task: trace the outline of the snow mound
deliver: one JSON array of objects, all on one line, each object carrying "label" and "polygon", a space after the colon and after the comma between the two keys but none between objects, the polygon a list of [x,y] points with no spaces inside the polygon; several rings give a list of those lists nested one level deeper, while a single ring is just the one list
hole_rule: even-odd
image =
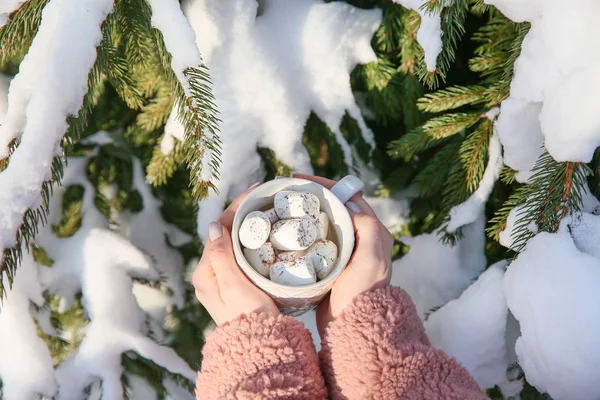
[{"label": "snow mound", "polygon": [[418,314],[422,318],[432,310],[445,304],[450,300],[458,298],[461,294],[481,272],[485,268],[486,260],[484,252],[485,236],[484,230],[485,220],[482,214],[474,223],[463,227],[464,237],[454,246],[444,244],[440,241],[439,232],[424,234],[414,237],[403,237],[399,240],[410,247],[409,252],[401,258],[394,261],[391,284],[402,288],[410,295],[416,306]]},{"label": "snow mound", "polygon": [[[505,335],[508,311],[502,288],[502,284],[506,262],[500,262],[490,267],[480,275],[478,279],[462,293],[458,299],[452,300],[438,310],[432,313],[425,322],[426,332],[433,346],[443,350],[449,355],[455,358],[470,372],[482,389],[491,388],[497,385],[511,387],[506,376],[508,362]],[[513,395],[519,392],[519,383],[516,392],[508,393],[504,390],[503,395]]]},{"label": "snow mound", "polygon": [[496,125],[505,151],[505,163],[523,174],[517,177],[522,181],[526,181],[528,174],[540,153],[542,142],[556,161],[589,162],[595,150],[600,144],[600,104],[595,99],[600,87],[600,73],[596,67],[600,61],[600,26],[595,22],[600,16],[600,3],[593,0],[579,0],[571,2],[566,7],[565,2],[556,0],[486,0],[487,3],[495,6],[508,17],[516,21],[530,21],[531,27],[523,42],[521,53],[515,63],[515,72],[509,97],[501,104],[501,113]]},{"label": "snow mound", "polygon": [[[198,216],[198,230],[202,239],[206,239],[208,223],[219,216],[228,198],[233,198],[263,175],[260,156],[253,151],[258,146],[268,147],[274,151],[279,159],[297,172],[311,172],[308,154],[302,143],[304,125],[312,110],[329,126],[343,150],[346,164],[352,166],[352,150],[338,128],[346,111],[357,121],[366,141],[374,146],[373,135],[364,120],[351,90],[349,74],[356,64],[377,61],[370,44],[371,37],[381,22],[381,10],[360,10],[342,2],[325,3],[320,0],[285,0],[261,2],[260,14],[255,0],[194,0],[185,2],[183,8],[194,30],[198,47],[211,71],[214,93],[219,111],[223,158],[218,185],[220,194],[210,193],[209,198],[200,204]],[[166,127],[165,138],[170,141],[181,134],[176,122]],[[163,151],[172,147],[168,141],[163,147]]]},{"label": "snow mound", "polygon": [[[598,399],[598,382],[600,378],[600,314],[594,310],[600,309],[600,259],[579,250],[575,243],[585,249],[587,244],[578,233],[574,235],[576,242],[572,239],[567,230],[563,228],[556,233],[540,233],[529,241],[527,247],[510,266],[506,272],[503,286],[509,309],[520,323],[521,335],[517,340],[515,348],[519,362],[529,382],[542,392],[546,392],[556,399],[583,400]],[[587,232],[587,221],[574,229],[581,234]]]},{"label": "snow mound", "polygon": [[[7,290],[7,297],[0,306],[0,381],[4,382],[0,395],[7,400],[18,399],[34,399],[36,394],[41,393],[48,397],[52,397],[58,388],[54,376],[53,363],[50,353],[43,340],[38,336],[35,323],[30,314],[30,301],[40,307],[44,304],[42,289],[38,280],[37,265],[29,254],[25,253],[21,264],[17,270],[13,287]],[[8,289],[8,281],[3,282]]]}]

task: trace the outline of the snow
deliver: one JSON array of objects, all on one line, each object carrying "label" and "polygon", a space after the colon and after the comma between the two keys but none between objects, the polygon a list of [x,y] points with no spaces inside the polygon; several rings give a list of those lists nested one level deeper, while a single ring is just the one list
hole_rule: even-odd
[{"label": "snow", "polygon": [[584,212],[577,212],[567,218],[563,223],[567,227],[575,245],[579,251],[583,252],[600,259],[600,249],[598,245],[600,242],[600,216],[591,214]]},{"label": "snow", "polygon": [[393,262],[393,268],[391,284],[403,288],[411,297],[416,306],[418,314],[422,319],[432,310],[445,304],[450,300],[458,298],[486,266],[486,260],[484,252],[485,236],[484,230],[485,218],[482,214],[474,223],[463,227],[464,236],[455,246],[442,244],[438,231],[413,237],[403,237],[399,240],[410,247],[409,252],[401,258]]},{"label": "snow", "polygon": [[[174,372],[193,380],[196,373],[169,348],[157,344],[146,337],[145,315],[134,295],[133,277],[156,281],[159,276],[150,258],[122,236],[107,229],[107,221],[94,205],[94,188],[85,177],[85,166],[94,152],[84,157],[70,159],[63,181],[64,186],[76,184],[82,185],[85,189],[82,210],[82,226],[72,237],[62,238],[55,237],[47,228],[42,229],[36,240],[55,262],[52,268],[41,270],[40,280],[48,291],[61,295],[64,299],[63,309],[69,309],[75,294],[81,290],[86,311],[90,319],[85,336],[76,352],[57,368],[56,376],[60,389],[60,399],[77,399],[88,384],[98,377],[102,380],[103,397],[117,399],[122,398],[121,375],[121,353],[131,350]],[[60,207],[63,191],[56,191],[50,206]],[[108,136],[102,133],[98,137],[87,141],[104,143]],[[51,213],[51,223],[56,223],[61,213]],[[143,303],[147,308],[151,306]]]},{"label": "snow", "polygon": [[[596,67],[600,59],[600,26],[594,22],[600,15],[600,3],[592,0],[580,0],[569,3],[568,8],[564,2],[555,0],[549,1],[485,0],[489,4],[494,5],[507,16],[517,21],[530,21],[531,28],[524,40],[521,53],[515,63],[515,74],[511,84],[510,97],[503,102],[497,126],[501,141],[505,147],[505,163],[519,171],[527,173],[539,152],[542,137],[546,148],[556,161],[589,162],[600,142],[600,106],[594,97],[600,88],[600,73]],[[525,182],[527,176],[519,178]]]},{"label": "snow", "polygon": [[408,198],[401,194],[398,198],[389,198],[366,196],[364,198],[373,209],[379,219],[390,232],[397,232],[410,221],[409,215],[410,213],[410,203]]},{"label": "snow", "polygon": [[[7,399],[31,398],[37,392],[60,399],[80,399],[85,387],[100,380],[103,399],[119,399],[123,397],[121,379],[122,372],[121,353],[131,351],[193,381],[196,374],[174,351],[153,341],[147,336],[149,327],[158,339],[164,339],[163,322],[171,306],[183,305],[183,258],[165,243],[165,234],[173,244],[179,245],[188,241],[190,237],[160,218],[160,203],[145,184],[140,161],[133,158],[133,185],[143,198],[144,208],[138,213],[117,213],[117,226],[122,232],[109,231],[108,220],[94,207],[95,188],[86,178],[86,167],[90,159],[98,154],[97,147],[86,156],[70,158],[63,180],[63,186],[80,185],[84,188],[81,228],[72,236],[64,238],[55,237],[50,227],[60,220],[64,188],[55,189],[50,204],[50,217],[47,225],[41,228],[35,240],[54,262],[52,268],[37,266],[26,252],[23,265],[18,268],[14,286],[4,307],[0,311],[0,326],[11,326],[0,331],[0,374]],[[81,293],[86,315],[90,320],[84,329],[85,334],[77,350],[54,370],[48,350],[43,342],[37,335],[31,314],[41,319],[48,317],[43,313],[30,312],[28,300],[44,306],[42,292],[60,296],[60,313],[72,308],[76,294]],[[83,140],[88,144],[104,145],[112,143],[112,138],[105,132],[100,132]],[[157,288],[133,281],[134,277],[154,282],[162,276],[167,279]],[[49,334],[69,340],[72,332],[65,331],[57,333],[49,330]],[[168,390],[177,399],[177,391]],[[169,287],[170,292],[163,290],[163,286]]]},{"label": "snow", "polygon": [[183,72],[189,67],[196,67],[202,65],[202,60],[199,51],[195,44],[195,34],[182,11],[178,0],[148,0],[152,10],[151,23],[153,27],[161,31],[166,49],[172,55],[171,66],[183,88],[187,97],[191,95],[188,81]]},{"label": "snow", "polygon": [[137,159],[133,159],[133,186],[138,192],[142,198],[143,204],[143,209],[137,213],[126,211],[119,214],[115,219],[119,227],[119,231],[137,247],[151,256],[160,274],[167,279],[168,286],[173,292],[173,301],[179,308],[183,307],[184,299],[183,275],[184,267],[183,258],[179,252],[167,244],[165,240],[165,233],[173,246],[180,246],[192,240],[191,236],[180,230],[174,225],[165,222],[160,213],[161,202],[154,197],[150,188],[145,182],[145,175],[141,162]]},{"label": "snow", "polygon": [[[258,146],[269,147],[275,152],[280,160],[298,172],[312,172],[308,155],[302,143],[304,125],[312,110],[329,126],[343,149],[345,162],[352,166],[352,150],[341,134],[339,126],[346,111],[357,121],[366,140],[374,147],[373,136],[362,116],[351,90],[349,74],[356,64],[376,61],[376,56],[370,46],[370,41],[381,20],[381,10],[360,10],[342,2],[324,3],[319,0],[299,0],[264,1],[261,5],[262,14],[257,16],[258,3],[253,0],[196,0],[184,2],[183,7],[195,32],[198,47],[211,71],[214,93],[219,114],[223,156],[218,187],[220,194],[210,193],[209,198],[201,203],[198,215],[198,230],[201,238],[206,240],[208,223],[220,215],[227,200],[233,198],[255,181],[260,180],[264,173],[260,157],[251,150]],[[178,127],[167,126],[167,134],[176,137]],[[171,149],[170,138],[165,140],[163,151]]]},{"label": "snow", "polygon": [[177,121],[177,112],[178,106],[176,105],[173,107],[174,111],[170,114],[168,119],[165,125],[164,131],[164,135],[161,141],[160,146],[162,153],[166,155],[172,152],[173,150],[176,138],[181,141],[184,140],[185,135],[185,131],[183,125]]},{"label": "snow", "polygon": [[502,149],[497,133],[494,133],[491,138],[488,151],[489,155],[489,160],[481,180],[477,189],[465,202],[453,207],[450,211],[450,220],[446,228],[448,232],[453,233],[462,226],[472,223],[484,213],[487,200],[491,194],[503,166]]},{"label": "snow", "polygon": [[416,11],[421,16],[421,24],[417,33],[417,41],[424,50],[424,58],[428,72],[435,72],[437,59],[442,50],[442,39],[441,20],[440,16],[437,12],[431,13],[422,9],[429,0],[392,0],[406,8]]},{"label": "snow", "polygon": [[537,117],[541,110],[541,103],[536,102],[530,103],[526,103],[520,100],[509,98],[502,103],[501,108],[501,112],[495,125],[504,149],[504,161],[506,165],[518,172],[516,177],[518,182],[525,182],[531,177],[531,172],[537,160],[543,154],[543,138],[540,125]]},{"label": "snow", "polygon": [[[41,393],[48,397],[52,397],[57,389],[57,384],[54,378],[53,369],[53,362],[49,351],[42,339],[38,337],[35,324],[29,312],[30,308],[30,301],[39,306],[43,305],[42,289],[39,283],[37,275],[37,265],[29,254],[25,253],[21,265],[17,270],[13,287],[7,290],[7,295],[0,307],[0,368],[0,380],[3,384],[2,393],[4,400],[17,400],[34,398],[37,393]],[[8,287],[8,282],[4,281],[5,287]]]},{"label": "snow", "polygon": [[[515,348],[519,362],[526,375],[528,382],[557,400],[598,399],[597,383],[600,378],[600,314],[593,311],[600,307],[600,292],[597,287],[600,280],[600,258],[579,250],[564,225],[557,233],[540,233],[529,241],[527,247],[507,269],[503,286],[509,309],[520,323],[521,335],[517,340]],[[579,246],[591,253],[598,252],[587,248],[578,238]],[[580,233],[586,233],[586,228],[581,226]]]},{"label": "snow", "polygon": [[4,0],[0,5],[0,29],[8,23],[10,14],[18,9],[26,0]]},{"label": "snow", "polygon": [[41,185],[47,178],[56,149],[67,128],[66,116],[77,113],[82,104],[83,97],[87,90],[88,74],[96,57],[96,47],[101,41],[100,25],[112,8],[114,2],[110,0],[82,0],[78,1],[56,0],[49,3],[43,10],[40,28],[28,52],[20,66],[20,71],[10,84],[8,110],[0,129],[0,157],[7,156],[8,144],[22,132],[20,145],[13,155],[7,168],[0,176],[0,252],[14,244],[17,231],[27,210],[41,204]]},{"label": "snow", "polygon": [[1,125],[7,110],[7,98],[9,85],[12,78],[6,75],[0,74],[0,123]]},{"label": "snow", "polygon": [[[490,267],[480,275],[478,279],[462,293],[458,299],[452,300],[438,310],[432,313],[425,322],[426,332],[433,346],[444,350],[448,355],[457,359],[470,373],[482,389],[491,388],[498,384],[506,383],[510,387],[506,376],[508,363],[505,335],[508,311],[502,288],[502,284],[506,262],[502,261]],[[516,395],[503,391],[504,395]]]}]

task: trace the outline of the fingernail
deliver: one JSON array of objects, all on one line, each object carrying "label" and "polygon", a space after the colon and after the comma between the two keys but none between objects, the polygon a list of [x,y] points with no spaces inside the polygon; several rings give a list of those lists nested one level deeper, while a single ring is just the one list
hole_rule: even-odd
[{"label": "fingernail", "polygon": [[222,236],[222,227],[220,223],[216,222],[211,222],[209,225],[208,229],[209,233],[209,237],[211,241],[214,241],[218,239]]},{"label": "fingernail", "polygon": [[259,181],[255,183],[249,187],[249,191],[251,189],[253,189],[261,184],[261,181]]},{"label": "fingernail", "polygon": [[346,206],[351,212],[356,213],[361,213],[361,210],[359,206],[355,203],[351,201],[346,202]]}]

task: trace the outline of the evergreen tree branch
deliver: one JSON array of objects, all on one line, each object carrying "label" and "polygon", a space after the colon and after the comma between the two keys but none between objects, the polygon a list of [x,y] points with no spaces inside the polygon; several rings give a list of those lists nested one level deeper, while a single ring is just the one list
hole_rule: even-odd
[{"label": "evergreen tree branch", "polygon": [[427,94],[418,100],[417,105],[420,110],[425,112],[436,113],[458,108],[465,105],[469,105],[480,104],[486,102],[486,88],[482,86],[473,85],[475,86],[453,86]]},{"label": "evergreen tree branch", "polygon": [[185,163],[185,159],[184,142],[177,140],[175,140],[174,146],[170,153],[166,154],[163,153],[159,145],[155,146],[150,164],[147,166],[146,173],[147,174],[146,179],[148,183],[154,186],[160,186],[165,184],[173,175],[179,166]]},{"label": "evergreen tree branch", "polygon": [[189,84],[191,96],[187,97],[171,66],[171,56],[166,49],[161,32],[153,27],[153,31],[158,48],[159,57],[169,83],[175,95],[175,102],[178,112],[178,118],[185,130],[184,149],[186,162],[190,171],[192,190],[193,195],[200,200],[208,195],[208,189],[218,190],[213,182],[219,178],[218,171],[221,161],[221,144],[218,134],[218,125],[220,121],[217,117],[217,111],[212,92],[210,79],[207,67],[203,65],[187,68],[184,72]]},{"label": "evergreen tree branch", "polygon": [[38,30],[41,20],[42,10],[50,0],[29,0],[22,5],[11,17],[8,23],[0,29],[0,66],[4,65],[10,58],[20,58],[25,54]]},{"label": "evergreen tree branch", "polygon": [[528,183],[519,187],[509,198],[491,221],[492,226],[488,230],[488,235],[498,241],[499,235],[506,227],[506,223],[510,212],[516,207],[520,207],[516,217],[516,222],[511,235],[513,242],[513,248],[518,252],[522,251],[531,237],[535,235],[530,229],[534,224],[539,232],[553,232],[557,230],[562,220],[570,213],[581,210],[582,204],[582,195],[587,183],[587,177],[591,171],[585,163],[565,162],[556,162],[546,151],[538,160],[532,171],[532,175]]}]

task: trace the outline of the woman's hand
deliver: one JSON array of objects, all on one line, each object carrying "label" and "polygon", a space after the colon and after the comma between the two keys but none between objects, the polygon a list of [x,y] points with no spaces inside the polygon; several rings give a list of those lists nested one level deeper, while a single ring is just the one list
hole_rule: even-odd
[{"label": "woman's hand", "polygon": [[[353,299],[362,293],[389,285],[391,277],[391,256],[393,244],[393,238],[391,234],[383,225],[376,216],[373,210],[363,198],[361,194],[356,194],[346,205],[350,212],[354,226],[356,239],[354,253],[347,266],[335,283],[329,297],[319,304],[317,311],[317,327],[322,338],[323,337],[326,325],[341,313],[343,309],[352,303]],[[296,173],[295,177],[311,180],[322,185],[327,188],[331,188],[336,182],[328,179]]]},{"label": "woman's hand", "polygon": [[271,298],[248,279],[241,270],[237,263],[234,255],[230,233],[235,213],[240,203],[257,185],[253,185],[249,190],[234,200],[217,222],[212,222],[209,226],[209,240],[205,246],[202,257],[193,275],[193,282],[197,297],[213,318],[217,325],[221,325],[242,315],[254,312],[263,312],[275,315],[281,314]]}]

